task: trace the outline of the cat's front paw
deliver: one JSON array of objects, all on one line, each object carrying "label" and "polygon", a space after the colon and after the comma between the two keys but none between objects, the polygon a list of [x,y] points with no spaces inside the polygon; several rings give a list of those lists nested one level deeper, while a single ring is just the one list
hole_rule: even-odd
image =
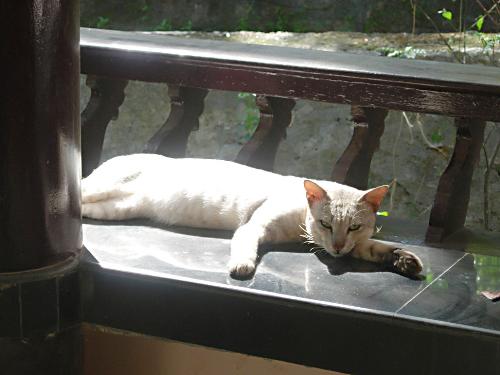
[{"label": "cat's front paw", "polygon": [[419,274],[423,269],[423,265],[420,259],[414,254],[408,251],[401,249],[396,249],[393,253],[393,258],[392,262],[397,271],[405,275],[411,276],[415,276]]},{"label": "cat's front paw", "polygon": [[228,265],[231,276],[239,278],[251,276],[255,271],[256,267],[255,261],[248,259],[243,260],[239,259],[237,260],[230,260],[229,265]]}]

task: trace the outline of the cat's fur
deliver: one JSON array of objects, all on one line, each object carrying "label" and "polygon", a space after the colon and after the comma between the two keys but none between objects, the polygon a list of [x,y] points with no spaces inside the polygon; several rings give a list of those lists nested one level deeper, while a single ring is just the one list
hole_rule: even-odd
[{"label": "cat's fur", "polygon": [[304,240],[319,245],[334,257],[350,254],[354,257],[374,262],[393,265],[399,272],[413,276],[422,271],[422,264],[418,257],[407,251],[369,239],[373,235],[375,224],[375,214],[389,187],[383,186],[366,191],[327,181],[314,181],[291,176],[284,176],[225,161],[204,159],[173,159],[153,154],[136,154],[114,158],[104,163],[82,182],[83,215],[94,219],[117,220],[136,218],[147,218],[167,224],[206,228],[235,230],[231,243],[230,273],[237,276],[247,276],[255,271],[258,246],[263,243],[278,243]]}]

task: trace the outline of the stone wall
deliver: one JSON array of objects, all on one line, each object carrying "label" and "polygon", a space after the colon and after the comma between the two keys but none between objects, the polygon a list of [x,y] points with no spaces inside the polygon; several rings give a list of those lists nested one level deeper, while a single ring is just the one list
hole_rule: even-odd
[{"label": "stone wall", "polygon": [[[381,141],[380,150],[375,154],[370,175],[370,185],[387,184],[396,178],[397,184],[391,198],[386,200],[384,208],[393,216],[420,221],[427,221],[439,177],[447,164],[454,145],[455,134],[452,119],[435,115],[420,115],[421,131],[415,114],[407,113],[408,117],[413,126],[409,126],[401,112],[391,111],[386,121],[386,129]],[[287,137],[282,143],[277,154],[276,172],[324,179],[329,179],[333,165],[348,143],[352,133],[349,106],[300,100],[293,111],[293,121]],[[191,135],[188,146],[188,156],[233,160],[249,134],[245,127],[256,114],[251,98],[240,98],[237,93],[211,91],[205,101],[205,110],[200,120],[200,129]],[[168,116],[169,108],[167,85],[138,82],[130,82],[126,90],[126,99],[120,110],[119,118],[111,123],[105,138],[103,159],[122,154],[140,152],[147,141]],[[345,45],[345,34],[327,36],[323,34],[307,34],[297,35],[288,33],[258,34],[239,33],[231,36],[235,39],[242,38],[256,42],[273,40],[275,44],[307,45],[317,47],[326,44],[331,48]],[[482,226],[483,185],[484,159],[482,155],[479,167],[475,173],[468,220],[468,225],[478,228]],[[500,230],[500,157],[490,182],[493,229]],[[376,42],[377,35],[357,35],[357,38],[347,38],[350,42],[374,38],[372,45],[391,45],[391,40],[401,40],[394,35]],[[442,50],[422,42],[419,48],[422,57],[432,57],[430,52],[443,59]],[[487,145],[489,151],[500,137],[500,128],[493,132]],[[88,90],[82,78],[82,109],[88,99]],[[429,142],[443,145],[439,150],[429,148]],[[356,53],[375,53],[358,49]],[[487,133],[491,131],[493,124],[488,124]],[[434,47],[425,49],[426,44]],[[479,53],[475,58],[481,60]]]}]

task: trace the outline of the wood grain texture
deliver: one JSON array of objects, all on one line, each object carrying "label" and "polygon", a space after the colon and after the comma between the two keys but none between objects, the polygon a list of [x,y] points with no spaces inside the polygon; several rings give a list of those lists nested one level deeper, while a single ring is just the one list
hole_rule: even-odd
[{"label": "wood grain texture", "polygon": [[230,64],[236,67],[255,66],[267,67],[284,73],[298,71],[311,72],[323,72],[327,74],[339,74],[349,77],[371,78],[387,82],[397,81],[402,82],[462,89],[467,86],[472,90],[482,90],[495,92],[500,83],[496,68],[492,67],[473,66],[431,61],[422,61],[407,59],[388,59],[383,57],[308,49],[271,46],[181,37],[162,34],[81,28],[81,46],[84,51],[91,49],[106,50],[116,53],[125,52],[130,58],[142,56],[145,64],[173,57],[186,61],[210,63],[214,65]]},{"label": "wood grain texture", "polygon": [[[80,174],[79,51],[79,9],[77,0],[57,1],[32,0],[28,2],[0,1],[0,13],[2,29],[0,36],[3,75],[1,80],[2,94],[0,101],[0,273],[29,270],[50,265],[78,254],[82,246],[80,202]],[[1,373],[9,372],[8,368],[0,364]],[[0,357],[5,358],[2,344]],[[3,310],[0,306],[0,317]]]},{"label": "wood grain texture", "polygon": [[185,156],[189,134],[193,130],[197,130],[199,126],[199,117],[203,111],[204,105],[204,99],[209,90],[187,87],[182,87],[174,85],[169,85],[170,109],[170,114],[164,125],[160,128],[148,142],[145,148],[145,152],[160,154],[171,157],[181,157]]},{"label": "wood grain texture", "polygon": [[88,103],[81,116],[82,130],[82,176],[87,176],[99,165],[105,133],[108,125],[111,120],[118,117],[119,108],[123,102],[125,97],[124,91],[129,81],[103,77],[87,76],[87,85],[91,90],[91,95]]},{"label": "wood grain texture", "polygon": [[485,123],[483,121],[464,118],[458,118],[454,121],[457,128],[456,141],[452,157],[446,169],[443,173],[440,179],[430,216],[429,225],[426,235],[426,241],[431,242],[440,242],[448,236],[458,230],[463,228],[465,221],[469,201],[473,170],[479,159],[481,147],[483,140]]},{"label": "wood grain texture", "polygon": [[273,170],[275,156],[281,140],[286,136],[286,129],[290,124],[292,117],[292,110],[295,104],[294,100],[274,97],[256,96],[256,104],[260,111],[260,121],[254,133],[251,138],[240,151],[235,161],[239,163],[266,170]]},{"label": "wood grain texture", "polygon": [[332,174],[332,180],[341,183],[361,189],[367,189],[369,172],[372,158],[375,151],[379,148],[380,138],[383,134],[385,125],[384,122],[387,115],[387,110],[375,108],[371,108],[356,106],[352,106],[351,109],[352,120],[354,124],[353,134],[350,142],[344,152],[335,165]]},{"label": "wood grain texture", "polygon": [[185,86],[256,93],[263,95],[305,99],[409,111],[441,114],[450,116],[480,118],[485,120],[500,121],[500,75],[497,68],[426,61],[418,61],[354,55],[342,53],[244,44],[179,38],[157,35],[82,29],[82,72],[109,75],[123,78],[154,82],[167,82]]}]

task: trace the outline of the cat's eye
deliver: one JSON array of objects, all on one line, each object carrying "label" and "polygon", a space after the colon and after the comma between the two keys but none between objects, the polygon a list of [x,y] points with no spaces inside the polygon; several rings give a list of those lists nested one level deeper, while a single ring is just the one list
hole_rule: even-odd
[{"label": "cat's eye", "polygon": [[350,230],[348,231],[355,231],[359,229],[360,229],[361,225],[359,224],[351,224],[348,229]]},{"label": "cat's eye", "polygon": [[327,229],[331,229],[332,227],[329,223],[323,220],[320,220],[320,224],[325,228]]}]

